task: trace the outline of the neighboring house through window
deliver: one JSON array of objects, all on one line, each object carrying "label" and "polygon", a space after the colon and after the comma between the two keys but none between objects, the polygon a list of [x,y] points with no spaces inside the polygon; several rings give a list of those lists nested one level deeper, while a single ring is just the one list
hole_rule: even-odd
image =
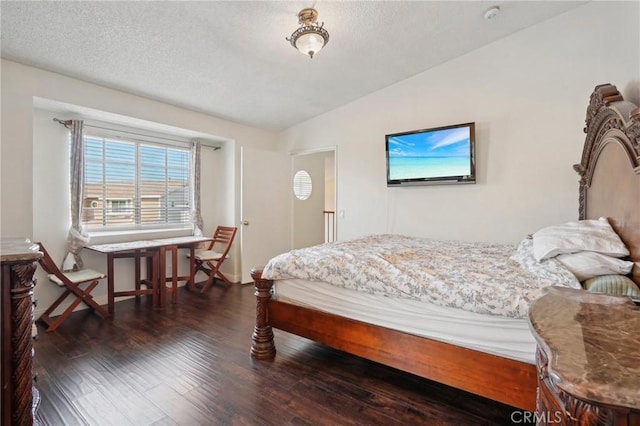
[{"label": "neighboring house through window", "polygon": [[159,229],[190,228],[190,204],[192,185],[190,181],[190,148],[186,145],[180,146],[122,138],[94,136],[89,128],[84,137],[85,159],[85,167],[82,221],[87,231],[131,230],[151,228]]}]

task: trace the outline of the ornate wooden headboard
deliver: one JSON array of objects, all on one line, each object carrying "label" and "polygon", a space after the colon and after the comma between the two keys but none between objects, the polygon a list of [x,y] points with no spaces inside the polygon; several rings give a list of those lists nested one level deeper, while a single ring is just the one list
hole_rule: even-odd
[{"label": "ornate wooden headboard", "polygon": [[590,99],[590,103],[587,109],[585,133],[586,139],[580,164],[574,165],[574,169],[580,174],[579,219],[593,219],[601,217],[607,217],[630,251],[630,257],[636,264],[632,272],[633,280],[640,285],[640,227],[640,108],[625,100],[614,84],[604,84],[595,87]]}]

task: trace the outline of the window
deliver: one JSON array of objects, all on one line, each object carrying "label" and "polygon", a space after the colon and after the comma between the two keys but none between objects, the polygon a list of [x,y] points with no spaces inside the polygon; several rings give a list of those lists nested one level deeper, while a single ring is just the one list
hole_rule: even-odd
[{"label": "window", "polygon": [[129,207],[131,204],[131,200],[110,200],[111,208],[111,209],[114,213],[117,212],[127,212]]},{"label": "window", "polygon": [[295,173],[293,180],[293,190],[295,195],[297,199],[302,200],[307,200],[311,196],[312,190],[312,182],[311,177],[307,171],[303,170],[300,170]]},{"label": "window", "polygon": [[190,226],[190,203],[192,187],[190,180],[190,149],[186,147],[108,137],[84,135],[85,160],[84,179],[84,193],[82,219],[83,224],[88,231],[119,230],[185,228]]}]

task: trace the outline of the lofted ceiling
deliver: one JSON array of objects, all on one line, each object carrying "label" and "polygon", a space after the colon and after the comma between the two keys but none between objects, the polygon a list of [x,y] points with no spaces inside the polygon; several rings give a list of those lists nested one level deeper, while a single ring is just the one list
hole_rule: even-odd
[{"label": "lofted ceiling", "polygon": [[[1,26],[1,54],[3,58],[259,128],[278,131],[304,121],[578,6],[584,2],[568,1],[315,1],[310,2],[292,1],[6,1],[0,2]],[[330,36],[328,45],[312,59],[296,51],[285,39],[298,27],[297,13],[305,7],[315,7]],[[494,5],[500,6],[500,13],[491,20],[482,16]]]}]

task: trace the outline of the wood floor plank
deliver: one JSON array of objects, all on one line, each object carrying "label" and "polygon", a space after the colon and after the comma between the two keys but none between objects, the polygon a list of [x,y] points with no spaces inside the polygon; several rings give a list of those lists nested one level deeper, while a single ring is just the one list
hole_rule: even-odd
[{"label": "wood floor plank", "polygon": [[109,402],[118,413],[122,413],[128,424],[137,425],[142,425],[151,424],[163,418],[164,414],[156,410],[151,401],[147,399],[140,393],[130,386],[125,376],[120,374],[119,367],[106,360],[99,357],[94,357],[81,364],[79,369],[82,374],[87,377],[91,377],[94,385],[99,393],[105,400]]},{"label": "wood floor plank", "polygon": [[154,308],[144,299],[118,301],[113,319],[104,320],[87,312],[75,312],[53,333],[41,333],[35,344],[34,370],[39,376],[36,386],[41,390],[42,402],[37,415],[43,425],[278,425],[509,425],[513,408],[347,354],[275,329],[277,355],[274,361],[257,361],[250,358],[249,351],[254,324],[255,302],[252,286],[235,285],[229,288],[214,286],[206,294],[192,293],[183,288],[179,290],[179,303],[163,309]]},{"label": "wood floor plank", "polygon": [[96,391],[92,391],[81,396],[74,401],[74,405],[83,416],[87,423],[91,425],[100,425],[127,426],[132,424],[127,418],[113,403],[114,402],[100,392]]},{"label": "wood floor plank", "polygon": [[182,395],[178,393],[173,389],[165,384],[161,384],[145,392],[145,396],[154,403],[157,408],[169,418],[177,424],[182,425],[199,425],[214,424],[216,413],[211,413],[206,410],[202,410],[201,407],[193,404]]},{"label": "wood floor plank", "polygon": [[38,413],[38,417],[41,423],[47,425],[79,425],[88,424],[82,415],[68,398],[63,390],[57,387],[55,381],[51,380],[39,380],[36,384],[41,396],[46,394],[46,398],[41,399]]}]

